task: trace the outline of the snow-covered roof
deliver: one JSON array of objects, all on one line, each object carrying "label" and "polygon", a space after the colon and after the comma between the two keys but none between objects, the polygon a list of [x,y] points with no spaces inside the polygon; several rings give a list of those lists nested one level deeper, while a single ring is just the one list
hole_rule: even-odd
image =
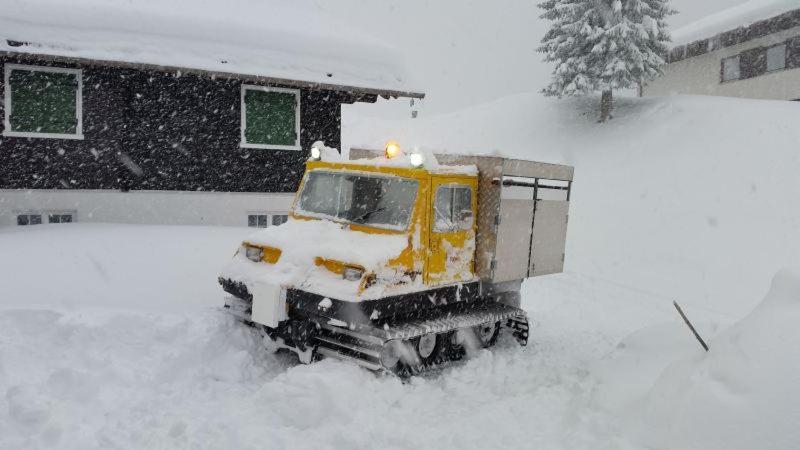
[{"label": "snow-covered roof", "polygon": [[789,11],[800,9],[800,2],[796,0],[750,0],[746,2],[711,15],[673,31],[672,36],[674,46],[684,45],[701,39],[708,38],[727,31],[746,26],[758,21],[771,18]]},{"label": "snow-covered roof", "polygon": [[208,0],[0,0],[0,51],[17,52],[167,68],[181,68],[241,76],[264,77],[270,80],[350,88],[357,91],[394,96],[422,96],[421,91],[411,82],[402,58],[392,49],[370,36],[365,36],[346,24],[338,23],[311,1],[251,0],[231,0],[224,2]]}]

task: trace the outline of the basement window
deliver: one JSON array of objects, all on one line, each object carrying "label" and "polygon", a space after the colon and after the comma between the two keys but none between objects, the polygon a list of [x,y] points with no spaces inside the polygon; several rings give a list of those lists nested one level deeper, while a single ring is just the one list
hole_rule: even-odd
[{"label": "basement window", "polygon": [[264,228],[268,226],[268,215],[264,214],[248,214],[248,227],[253,227]]},{"label": "basement window", "polygon": [[740,56],[737,55],[733,57],[722,59],[722,81],[725,82],[730,81],[739,80],[741,76],[740,65]]},{"label": "basement window", "polygon": [[83,139],[82,128],[82,73],[80,69],[6,64],[4,73],[5,91],[5,104],[4,135],[14,137],[76,139]]},{"label": "basement window", "polygon": [[767,71],[769,72],[778,70],[782,70],[786,68],[786,44],[780,44],[767,49]]},{"label": "basement window", "polygon": [[257,212],[248,214],[248,226],[250,227],[265,228],[269,226],[277,226],[285,223],[288,219],[288,215],[284,214],[273,214]]},{"label": "basement window", "polygon": [[48,216],[48,223],[73,223],[73,214],[69,213],[49,213]]},{"label": "basement window", "polygon": [[288,221],[288,215],[282,214],[274,214],[276,215],[272,215],[271,222],[272,226],[277,226],[282,224]]},{"label": "basement window", "polygon": [[39,214],[17,214],[17,225],[22,226],[35,225],[42,224],[42,216]]},{"label": "basement window", "polygon": [[248,85],[243,85],[241,89],[241,147],[283,150],[300,150],[300,90]]}]

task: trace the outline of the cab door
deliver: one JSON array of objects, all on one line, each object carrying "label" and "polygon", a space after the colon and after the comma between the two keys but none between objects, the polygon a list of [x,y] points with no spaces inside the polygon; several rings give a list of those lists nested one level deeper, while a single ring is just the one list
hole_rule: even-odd
[{"label": "cab door", "polygon": [[427,263],[427,282],[430,286],[470,280],[474,277],[474,265],[477,199],[477,177],[433,176],[429,204],[429,235]]}]

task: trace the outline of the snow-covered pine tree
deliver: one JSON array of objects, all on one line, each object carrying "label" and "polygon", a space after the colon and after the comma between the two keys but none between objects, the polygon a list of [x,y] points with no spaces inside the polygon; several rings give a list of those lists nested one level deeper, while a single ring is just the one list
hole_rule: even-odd
[{"label": "snow-covered pine tree", "polygon": [[545,61],[556,63],[551,83],[541,92],[549,96],[564,96],[583,95],[598,91],[602,92],[600,121],[605,122],[610,116],[613,90],[635,87],[660,75],[670,38],[664,18],[674,12],[668,5],[668,0],[546,0],[538,5],[545,11],[541,17],[553,22],[550,30],[546,33],[538,50],[545,54]]}]

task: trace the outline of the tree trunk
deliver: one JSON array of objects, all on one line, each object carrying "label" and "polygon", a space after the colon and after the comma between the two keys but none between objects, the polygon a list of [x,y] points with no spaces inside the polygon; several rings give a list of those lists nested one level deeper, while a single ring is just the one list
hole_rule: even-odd
[{"label": "tree trunk", "polygon": [[611,90],[607,90],[602,92],[601,101],[601,106],[600,117],[599,122],[605,122],[611,117],[611,113],[613,101],[613,96]]}]

